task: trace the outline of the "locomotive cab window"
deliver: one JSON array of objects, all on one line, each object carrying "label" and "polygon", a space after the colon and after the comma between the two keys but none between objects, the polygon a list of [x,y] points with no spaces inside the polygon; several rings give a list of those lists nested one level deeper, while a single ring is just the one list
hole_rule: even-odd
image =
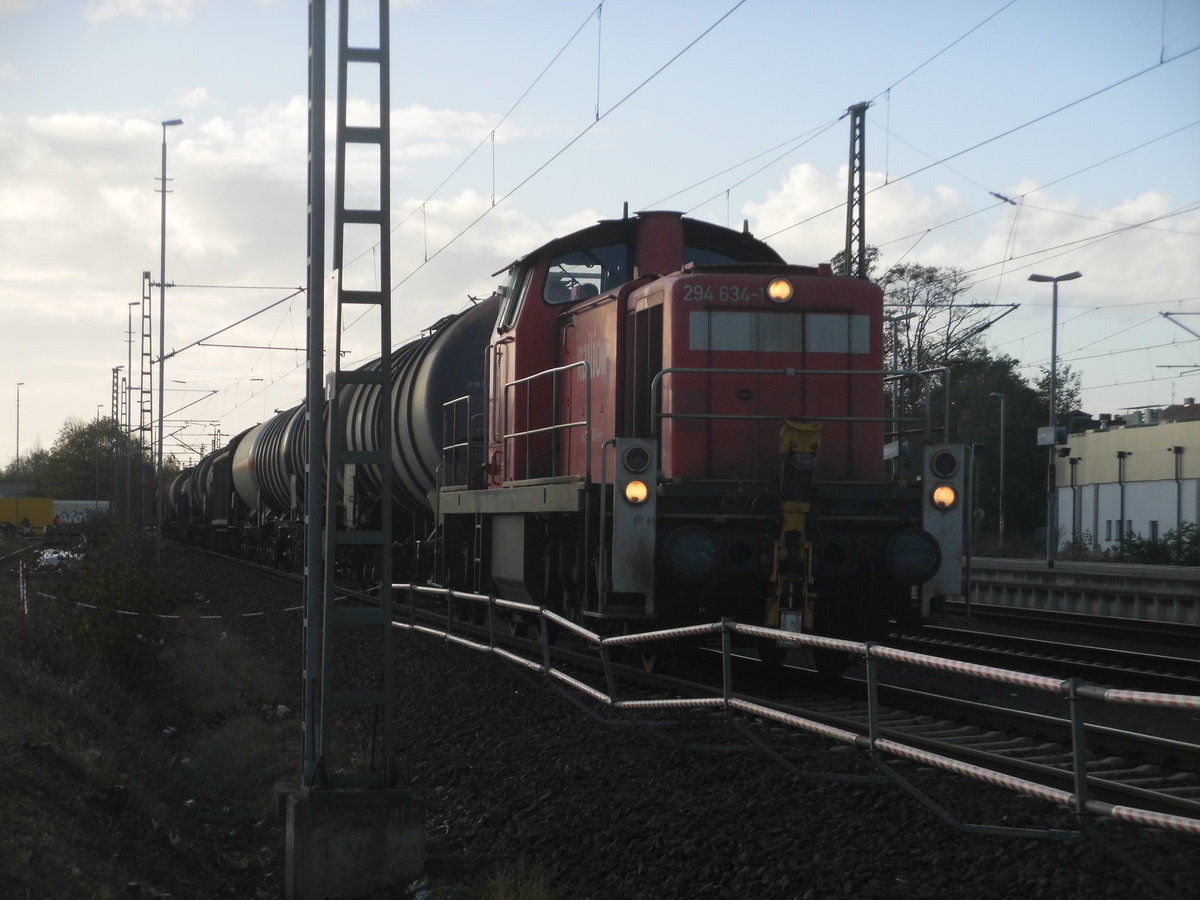
[{"label": "locomotive cab window", "polygon": [[543,289],[543,300],[552,305],[562,305],[595,296],[629,280],[628,271],[628,249],[623,243],[605,246],[573,250],[555,257],[549,264]]},{"label": "locomotive cab window", "polygon": [[689,346],[690,350],[776,352],[795,351],[860,354],[869,352],[868,316],[848,314],[806,314],[792,311],[696,310],[689,314]]},{"label": "locomotive cab window", "polygon": [[509,280],[499,290],[501,297],[501,306],[498,317],[497,326],[498,331],[503,332],[512,328],[520,308],[521,300],[526,288],[530,269],[526,266],[515,266],[509,270]]},{"label": "locomotive cab window", "polygon": [[717,266],[735,264],[742,261],[734,256],[722,251],[692,246],[686,246],[684,250],[684,263],[692,263],[698,266]]},{"label": "locomotive cab window", "polygon": [[806,316],[806,335],[805,348],[808,352],[827,353],[844,353],[859,354],[868,353],[870,349],[869,328],[869,320],[867,316],[844,313],[813,313]]},{"label": "locomotive cab window", "polygon": [[701,310],[691,312],[689,319],[689,347],[693,350],[736,351],[800,351],[803,347],[803,314],[793,312]]}]

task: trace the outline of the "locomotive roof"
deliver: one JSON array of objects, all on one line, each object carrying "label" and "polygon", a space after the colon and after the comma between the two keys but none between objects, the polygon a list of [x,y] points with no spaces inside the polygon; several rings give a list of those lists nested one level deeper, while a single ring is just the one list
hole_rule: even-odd
[{"label": "locomotive roof", "polygon": [[682,218],[685,243],[710,249],[728,248],[731,255],[751,263],[783,264],[783,260],[773,248],[750,234],[748,230],[740,231],[697,219],[688,218],[675,211],[644,211],[623,218],[601,220],[596,224],[564,236],[555,238],[493,273],[497,275],[544,253],[554,255],[574,248],[602,246],[617,243],[633,243],[640,220],[651,215],[661,216],[673,215]]}]

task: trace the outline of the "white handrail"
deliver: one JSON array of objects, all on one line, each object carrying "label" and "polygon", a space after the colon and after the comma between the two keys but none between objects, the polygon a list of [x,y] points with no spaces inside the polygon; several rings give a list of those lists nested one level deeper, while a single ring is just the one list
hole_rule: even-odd
[{"label": "white handrail", "polygon": [[[1105,803],[1082,796],[1082,789],[1074,793],[1039,784],[936,754],[924,749],[874,735],[865,735],[732,696],[727,682],[725,696],[622,700],[550,665],[547,645],[543,644],[543,662],[536,662],[505,649],[443,630],[410,622],[394,622],[395,627],[441,637],[465,648],[490,653],[555,680],[611,708],[629,710],[654,709],[725,708],[777,722],[864,749],[909,759],[1062,805],[1115,819],[1200,836],[1200,819]],[[881,660],[912,665],[1059,694],[1065,698],[1081,698],[1105,702],[1149,705],[1182,710],[1200,710],[1200,696],[1121,690],[943,658],[880,645],[791,632],[728,620],[631,634],[602,636],[544,607],[481,594],[400,582],[392,589],[453,600],[464,600],[535,615],[578,635],[600,651],[608,685],[614,685],[608,649],[642,643],[703,636],[716,633],[735,634],[863,656],[870,663]],[[1073,761],[1077,768],[1084,765],[1078,750]],[[722,653],[729,654],[729,640],[724,640]],[[875,692],[870,690],[869,704],[876,705]]]}]

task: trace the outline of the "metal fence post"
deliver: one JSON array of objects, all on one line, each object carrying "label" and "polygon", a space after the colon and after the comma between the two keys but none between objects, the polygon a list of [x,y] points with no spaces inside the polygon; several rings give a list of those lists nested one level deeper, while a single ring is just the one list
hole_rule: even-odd
[{"label": "metal fence post", "polygon": [[869,641],[866,645],[865,657],[868,703],[868,721],[870,745],[870,750],[872,754],[876,753],[876,743],[880,737],[878,700],[877,699],[878,676],[877,669],[878,664],[872,653],[874,643]]},{"label": "metal fence post", "polygon": [[729,704],[732,694],[732,655],[731,622],[729,618],[723,617],[721,621],[722,627],[722,673],[723,697],[727,716],[729,713]]},{"label": "metal fence post", "polygon": [[1084,699],[1079,690],[1084,681],[1078,677],[1072,677],[1068,683],[1068,698],[1071,724],[1072,746],[1072,762],[1075,796],[1075,809],[1078,816],[1085,816],[1088,799],[1087,773],[1086,768],[1087,754],[1084,716],[1081,709]]}]

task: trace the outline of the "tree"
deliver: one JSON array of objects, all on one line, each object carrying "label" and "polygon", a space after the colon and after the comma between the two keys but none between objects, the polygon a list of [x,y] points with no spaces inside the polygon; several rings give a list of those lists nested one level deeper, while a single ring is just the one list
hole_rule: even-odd
[{"label": "tree", "polygon": [[[951,364],[951,398],[950,411],[952,440],[974,444],[977,492],[975,508],[983,514],[978,522],[982,531],[996,533],[999,522],[1001,467],[1004,475],[1005,538],[1029,533],[1045,521],[1046,450],[1037,446],[1037,428],[1044,423],[1045,407],[1037,391],[1021,376],[1019,360],[1003,354],[993,355],[981,344]],[[1004,410],[1004,436],[1001,440],[1001,403]],[[985,539],[979,546],[990,549]]]},{"label": "tree", "polygon": [[[887,320],[884,324],[885,361],[889,368],[927,373],[923,378],[905,378],[901,415],[911,420],[923,418],[927,404],[931,415],[931,439],[973,444],[977,492],[974,505],[981,531],[995,534],[999,522],[1001,467],[1005,483],[1004,511],[1006,537],[1027,534],[1045,521],[1046,450],[1037,446],[1037,427],[1046,423],[1045,388],[1032,385],[1022,376],[1017,359],[1003,354],[993,355],[982,338],[994,318],[987,304],[972,301],[973,280],[961,269],[912,263],[892,267],[877,279],[884,291]],[[1058,393],[1064,412],[1078,404],[1078,381],[1065,372]],[[922,459],[924,432],[910,427],[906,436],[911,460]],[[1001,441],[1000,402],[1003,394],[1005,433]],[[878,255],[868,252],[868,260],[873,267]],[[988,538],[983,533],[979,547],[988,547]]]},{"label": "tree", "polygon": [[891,267],[878,281],[885,293],[885,303],[890,317],[902,320],[896,334],[897,347],[891,347],[891,328],[885,328],[885,350],[888,359],[894,351],[901,368],[922,370],[945,365],[979,345],[980,335],[988,325],[986,308],[969,301],[966,295],[974,284],[961,269],[908,264]]},{"label": "tree", "polygon": [[49,454],[44,448],[38,447],[28,454],[12,461],[3,471],[1,480],[36,485],[40,482],[42,472]]},{"label": "tree", "polygon": [[[865,253],[866,261],[866,276],[868,280],[875,280],[874,275],[878,260],[879,254],[878,248],[873,246],[867,246]],[[846,271],[845,265],[846,255],[845,250],[843,249],[835,253],[831,261],[831,265],[832,269],[835,274],[840,274]]]},{"label": "tree", "polygon": [[[111,418],[86,421],[73,418],[65,422],[54,445],[46,456],[36,483],[36,489],[39,494],[57,499],[86,499],[109,500],[118,512],[133,513],[124,509],[126,495],[130,497],[131,505],[135,510],[140,506],[144,512],[153,506],[155,485],[154,466],[149,449],[142,446]],[[163,465],[166,471],[172,468],[169,461]]]},{"label": "tree", "polygon": [[[1056,425],[1068,425],[1073,415],[1081,411],[1081,381],[1079,373],[1073,370],[1068,363],[1058,367],[1055,388],[1055,399]],[[1038,393],[1043,425],[1048,422],[1048,403],[1050,375],[1049,367],[1041,365],[1039,378],[1034,382]]]}]

